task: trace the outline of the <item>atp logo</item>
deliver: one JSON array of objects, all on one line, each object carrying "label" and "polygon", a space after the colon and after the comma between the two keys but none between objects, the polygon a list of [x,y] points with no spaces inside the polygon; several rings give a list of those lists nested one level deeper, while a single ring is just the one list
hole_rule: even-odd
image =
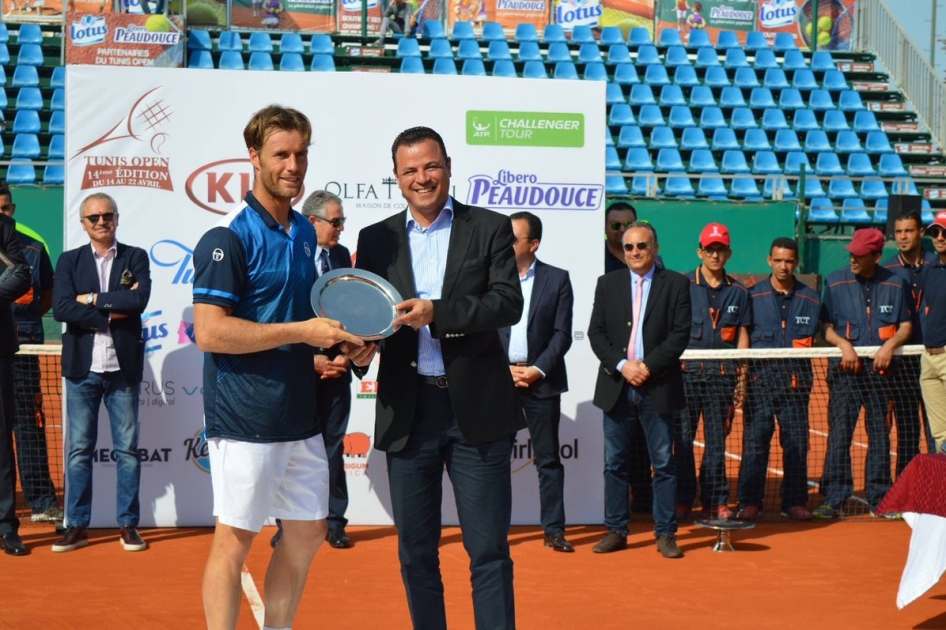
[{"label": "atp logo", "polygon": [[492,125],[491,123],[483,124],[479,123],[479,119],[475,116],[470,123],[473,129],[472,137],[477,138],[487,138],[491,136],[490,129]]}]

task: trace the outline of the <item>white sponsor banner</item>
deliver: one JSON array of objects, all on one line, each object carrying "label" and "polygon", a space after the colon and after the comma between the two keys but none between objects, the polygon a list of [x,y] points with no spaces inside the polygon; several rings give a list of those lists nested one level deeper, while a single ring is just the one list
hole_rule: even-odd
[{"label": "white sponsor banner", "polygon": [[[253,112],[274,102],[300,109],[313,121],[313,137],[304,194],[323,188],[342,197],[348,221],[341,242],[354,250],[359,229],[405,208],[392,173],[390,144],[402,129],[423,124],[441,132],[452,160],[453,196],[464,202],[495,200],[495,210],[508,214],[524,208],[542,217],[545,233],[538,257],[570,271],[575,295],[574,321],[575,341],[567,356],[570,390],[562,399],[561,441],[566,473],[566,512],[569,523],[600,523],[603,512],[601,413],[591,405],[597,363],[585,336],[597,276],[601,274],[604,166],[604,85],[597,83],[363,73],[281,73],[69,66],[67,70],[67,157],[65,246],[71,249],[89,242],[79,223],[79,202],[88,194],[102,190],[115,198],[120,210],[119,241],[144,248],[150,254],[153,288],[144,324],[148,360],[141,389],[140,429],[142,526],[212,525],[212,495],[202,428],[202,356],[192,341],[192,250],[203,233],[238,204],[253,178],[241,132]],[[390,524],[390,501],[384,453],[370,448],[374,432],[373,369],[364,381],[355,380],[345,459],[350,496],[349,518],[352,524]],[[530,112],[583,115],[584,141],[579,147],[523,146],[523,133],[508,135],[517,146],[467,144],[467,111],[487,112]],[[93,526],[114,526],[115,468],[110,460],[111,438],[103,408],[94,476]],[[528,461],[528,432],[520,432],[513,460],[514,524],[538,524],[538,486],[535,471]],[[445,483],[444,523],[457,522],[453,496]],[[552,123],[521,123],[542,130]]]}]

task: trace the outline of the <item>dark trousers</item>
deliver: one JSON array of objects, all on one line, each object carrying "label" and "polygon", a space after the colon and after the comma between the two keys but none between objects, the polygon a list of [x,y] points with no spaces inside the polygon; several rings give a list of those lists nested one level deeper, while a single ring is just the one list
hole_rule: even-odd
[{"label": "dark trousers", "polygon": [[861,408],[865,408],[865,426],[868,438],[868,447],[865,470],[867,499],[871,510],[877,508],[892,485],[889,436],[889,428],[886,423],[887,403],[890,398],[887,379],[891,377],[872,373],[872,361],[865,361],[860,374],[839,371],[838,360],[829,361],[828,384],[830,393],[829,408],[829,427],[828,444],[820,490],[829,506],[839,509],[854,492],[851,452],[853,436]]},{"label": "dark trousers", "polygon": [[438,548],[441,536],[442,477],[445,467],[453,486],[464,547],[470,558],[475,626],[478,630],[502,630],[515,628],[513,565],[507,540],[511,518],[511,470],[512,437],[474,446],[465,440],[456,423],[447,389],[420,383],[414,422],[409,439],[403,451],[386,453],[394,519],[399,535],[399,556],[413,628],[425,630],[441,630],[447,627]]},{"label": "dark trousers", "polygon": [[736,381],[736,375],[708,374],[692,369],[684,372],[686,411],[677,415],[677,430],[675,434],[675,453],[678,473],[677,502],[691,507],[696,497],[696,473],[694,449],[694,441],[702,415],[705,443],[700,469],[700,495],[703,508],[729,503],[729,485],[726,471],[725,450],[729,409],[732,404]]},{"label": "dark trousers", "polygon": [[632,423],[630,430],[630,448],[629,479],[631,495],[631,511],[637,513],[652,513],[653,493],[651,462],[643,427],[638,423]]},{"label": "dark trousers", "polygon": [[14,432],[20,480],[25,499],[34,513],[42,512],[49,508],[58,507],[54,484],[51,479],[45,431],[45,419],[41,389],[39,356],[14,356],[13,361],[15,413]]},{"label": "dark trousers", "polygon": [[535,465],[538,475],[540,495],[540,518],[543,529],[547,535],[564,531],[565,525],[564,494],[564,469],[560,456],[559,428],[560,424],[560,395],[551,398],[539,399],[520,389],[520,400],[526,417]]},{"label": "dark trousers", "polygon": [[12,359],[0,358],[0,535],[11,533],[17,533],[19,522],[15,515],[15,503],[16,471],[14,455],[12,430],[14,419],[14,385]]},{"label": "dark trousers", "polygon": [[319,415],[329,468],[329,511],[327,522],[329,528],[344,528],[348,522],[345,516],[349,501],[348,496],[346,473],[344,467],[344,440],[347,430],[351,405],[351,386],[348,378],[319,380],[318,403]]},{"label": "dark trousers", "polygon": [[896,474],[898,478],[906,466],[920,451],[920,439],[921,433],[925,434],[929,453],[935,451],[926,419],[926,412],[923,402],[919,384],[920,372],[920,357],[915,354],[901,357],[896,378],[897,386],[892,388],[897,434],[897,449]]}]

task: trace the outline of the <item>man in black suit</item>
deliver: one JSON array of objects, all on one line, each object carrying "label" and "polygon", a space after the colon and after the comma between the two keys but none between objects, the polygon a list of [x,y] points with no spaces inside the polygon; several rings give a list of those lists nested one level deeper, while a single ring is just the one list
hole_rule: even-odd
[{"label": "man in black suit", "polygon": [[568,272],[537,260],[536,255],[542,236],[542,223],[538,216],[528,212],[518,212],[510,216],[515,241],[514,248],[524,302],[523,316],[515,326],[501,329],[500,336],[510,362],[510,368],[528,424],[532,451],[539,478],[541,521],[545,534],[545,545],[558,552],[574,552],[573,545],[565,539],[564,471],[559,452],[559,430],[561,411],[561,394],[567,390],[567,377],[564,356],[571,346],[573,293]]},{"label": "man in black suit", "polygon": [[[497,330],[520,320],[523,303],[512,245],[514,241],[509,220],[498,213],[460,203],[449,195],[451,163],[439,133],[420,126],[400,133],[391,148],[395,176],[409,209],[360,231],[356,266],[378,274],[390,282],[406,300],[397,305],[399,330],[381,342],[374,447],[386,451],[394,520],[399,532],[399,557],[414,628],[447,628],[438,547],[441,535],[442,474],[445,466],[454,487],[464,546],[470,556],[475,624],[478,629],[498,630],[515,628],[513,569],[507,538],[511,517],[511,454],[513,435],[526,424]],[[364,351],[349,355],[358,367],[370,363],[371,353]]]},{"label": "man in black suit", "polygon": [[15,222],[0,213],[0,252],[7,258],[3,261],[4,269],[0,276],[0,545],[6,554],[16,556],[29,554],[18,534],[19,522],[15,514],[16,469],[13,442],[13,426],[15,418],[13,360],[19,346],[10,305],[30,288],[30,268],[22,252],[16,235]]},{"label": "man in black suit", "polygon": [[53,289],[54,318],[68,325],[62,339],[62,374],[66,381],[68,429],[66,533],[51,549],[55,552],[66,552],[88,545],[87,528],[91,519],[93,456],[97,441],[99,408],[104,398],[110,422],[117,476],[116,512],[123,548],[127,551],[141,551],[148,547],[137,531],[140,514],[139,496],[140,464],[138,457],[138,427],[139,385],[142,379],[144,356],[141,316],[150,298],[151,284],[149,259],[145,250],[118,242],[116,236],[119,216],[116,201],[105,193],[92,193],[80,204],[80,222],[92,242],[62,254],[57,263]]},{"label": "man in black suit", "polygon": [[632,426],[637,422],[642,426],[654,471],[653,493],[653,513],[658,550],[668,559],[684,556],[676,543],[677,520],[675,511],[676,469],[672,451],[674,414],[684,406],[683,382],[679,360],[688,342],[691,323],[690,285],[684,276],[656,266],[658,243],[656,230],[649,223],[633,222],[626,230],[623,239],[626,260],[630,271],[621,270],[603,275],[598,280],[588,336],[593,350],[601,362],[593,403],[604,411],[605,461],[605,522],[608,532],[592,551],[599,553],[608,553],[626,548],[627,526],[629,520],[628,489],[628,459]]}]

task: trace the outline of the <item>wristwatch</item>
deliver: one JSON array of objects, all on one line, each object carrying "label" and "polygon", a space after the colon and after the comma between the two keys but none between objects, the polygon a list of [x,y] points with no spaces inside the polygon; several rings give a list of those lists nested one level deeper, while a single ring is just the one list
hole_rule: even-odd
[{"label": "wristwatch", "polygon": [[93,305],[95,297],[95,293],[89,293],[86,300],[86,304],[89,305]]}]

